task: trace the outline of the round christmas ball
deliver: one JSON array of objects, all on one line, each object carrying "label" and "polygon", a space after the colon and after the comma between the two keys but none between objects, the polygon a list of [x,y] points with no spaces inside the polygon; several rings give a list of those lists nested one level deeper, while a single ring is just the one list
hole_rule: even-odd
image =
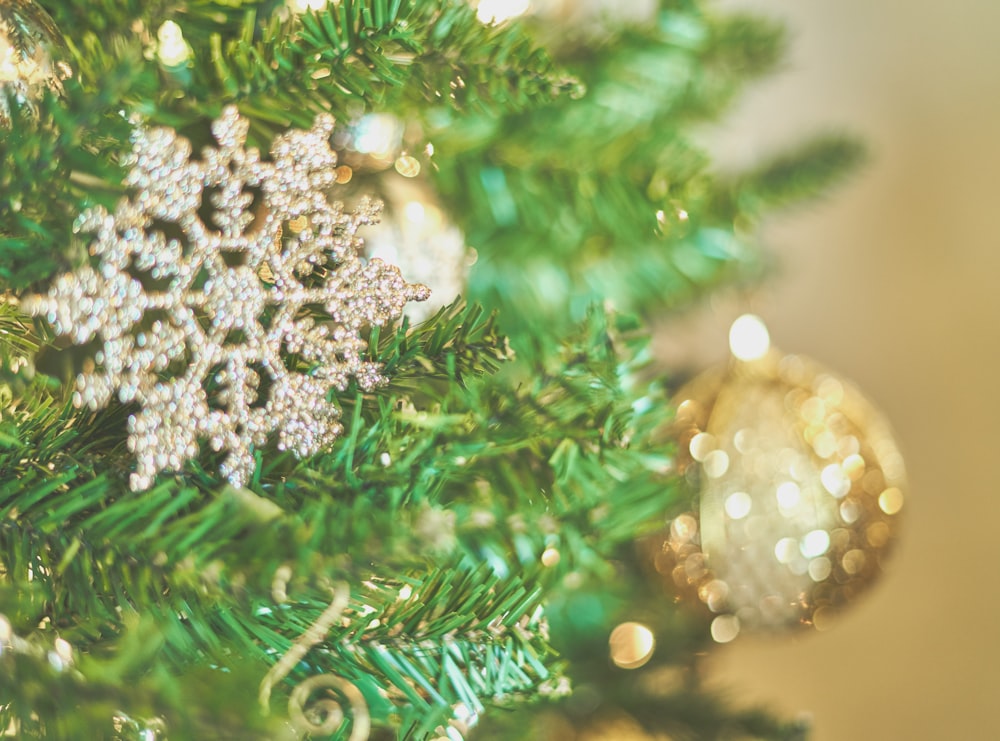
[{"label": "round christmas ball", "polygon": [[373,190],[385,204],[380,223],[362,231],[367,256],[381,259],[396,266],[407,280],[426,285],[431,291],[430,299],[421,303],[408,305],[404,313],[414,322],[425,320],[465,292],[469,270],[475,259],[475,251],[467,247],[462,232],[449,219],[428,182],[421,178],[408,178],[392,171],[377,177]]},{"label": "round christmas ball", "polygon": [[822,628],[877,580],[897,535],[899,515],[904,503],[905,477],[903,461],[885,418],[852,385],[810,360],[770,350],[766,329],[754,316],[739,320],[731,334],[732,359],[728,364],[703,373],[677,392],[678,468],[698,492],[698,510],[675,517],[656,554],[656,570],[669,576],[681,593],[695,596],[713,612],[712,636],[725,643],[746,630],[776,630],[798,627]]},{"label": "round christmas ball", "polygon": [[0,0],[0,101],[0,126],[9,127],[11,123],[11,112],[8,101],[17,106],[34,110],[34,105],[46,89],[58,93],[62,91],[61,81],[69,77],[73,72],[65,60],[65,42],[51,18],[40,6],[30,0]]}]

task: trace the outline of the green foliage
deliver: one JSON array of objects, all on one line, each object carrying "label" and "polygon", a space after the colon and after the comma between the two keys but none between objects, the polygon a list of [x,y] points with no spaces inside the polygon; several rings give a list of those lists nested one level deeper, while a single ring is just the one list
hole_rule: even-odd
[{"label": "green foliage", "polygon": [[578,319],[590,302],[610,300],[617,309],[649,315],[682,305],[724,281],[751,276],[760,269],[749,231],[765,210],[814,196],[858,163],[859,146],[846,138],[822,139],[759,170],[732,178],[713,172],[710,157],[696,142],[697,124],[716,119],[749,80],[772,69],[782,55],[784,32],[773,22],[745,15],[717,18],[690,3],[668,4],[652,24],[621,29],[597,46],[585,40],[559,47],[557,58],[580,80],[586,91],[504,117],[444,118],[433,136],[438,150],[456,153],[441,163],[435,179],[487,267],[473,273],[470,296],[500,308],[512,332],[544,333],[553,325]]},{"label": "green foliage", "polygon": [[[485,705],[534,691],[554,677],[551,650],[537,626],[540,589],[573,573],[603,571],[608,546],[634,536],[642,522],[662,509],[665,458],[655,451],[629,456],[627,444],[645,448],[651,423],[635,411],[631,365],[642,344],[629,323],[612,324],[598,311],[573,335],[552,367],[529,371],[535,383],[522,386],[516,375],[486,376],[511,354],[480,308],[455,304],[419,328],[377,341],[375,358],[395,367],[398,385],[373,398],[355,397],[349,428],[333,450],[301,465],[279,455],[261,469],[250,491],[216,487],[207,466],[142,493],[128,492],[119,432],[124,410],[82,415],[38,386],[5,416],[0,462],[0,559],[14,583],[32,585],[7,615],[22,629],[46,614],[59,635],[93,654],[114,651],[129,615],[155,621],[161,636],[153,665],[180,671],[200,654],[224,665],[230,656],[255,657],[266,665],[282,654],[321,612],[324,581],[349,579],[355,616],[308,659],[312,672],[332,672],[357,684],[378,722],[396,721],[420,736],[446,721],[458,701],[478,713]],[[285,588],[295,601],[275,603],[274,578],[285,567],[293,575]],[[536,558],[548,546],[564,551],[560,566],[541,570]],[[595,511],[611,494],[625,507],[595,521]],[[407,584],[421,599],[398,606],[399,584]],[[419,368],[427,382],[417,389],[406,379]],[[539,523],[524,516],[533,510],[547,513]]]},{"label": "green foliage", "polygon": [[831,134],[813,139],[793,150],[780,155],[749,172],[737,176],[719,196],[715,207],[721,214],[729,214],[731,218],[752,217],[769,208],[785,206],[822,195],[835,182],[857,169],[864,161],[866,154],[864,147],[854,138]]},{"label": "green foliage", "polygon": [[[411,117],[425,117],[438,107],[461,111],[514,111],[558,95],[569,85],[545,53],[517,28],[483,26],[468,5],[457,0],[422,1],[406,0],[344,1],[302,16],[277,11],[275,2],[102,3],[107,14],[81,3],[53,4],[54,16],[66,33],[75,77],[66,83],[66,98],[42,101],[40,116],[18,115],[10,132],[0,132],[0,156],[5,164],[0,174],[0,287],[21,290],[83,260],[84,248],[72,233],[77,214],[96,201],[110,207],[121,192],[120,157],[128,151],[131,126],[122,111],[139,115],[147,124],[174,126],[191,138],[197,148],[208,140],[208,124],[227,103],[238,102],[242,114],[251,120],[251,143],[265,148],[275,133],[293,124],[307,129],[318,112],[329,112],[349,121],[367,109],[394,110]],[[184,25],[190,60],[174,67],[164,66],[157,57],[157,31],[168,18]],[[459,93],[452,89],[456,80],[463,80]]]}]

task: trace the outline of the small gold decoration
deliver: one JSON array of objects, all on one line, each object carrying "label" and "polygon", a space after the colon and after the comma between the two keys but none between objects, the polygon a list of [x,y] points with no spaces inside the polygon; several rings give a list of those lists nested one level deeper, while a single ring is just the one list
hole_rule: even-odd
[{"label": "small gold decoration", "polygon": [[779,629],[794,626],[827,627],[831,617],[861,594],[881,574],[883,562],[895,538],[905,490],[903,462],[885,420],[850,384],[804,358],[771,351],[766,330],[756,317],[742,317],[731,334],[734,357],[726,366],[707,371],[678,392],[676,430],[679,447],[679,469],[699,491],[699,511],[676,516],[656,553],[655,566],[684,593],[695,595],[715,614],[711,633],[718,642],[727,642],[746,629]]},{"label": "small gold decoration", "polygon": [[651,659],[655,649],[655,638],[653,632],[646,626],[637,622],[624,622],[615,627],[609,637],[610,658],[615,665],[624,669],[637,669],[645,665]]}]

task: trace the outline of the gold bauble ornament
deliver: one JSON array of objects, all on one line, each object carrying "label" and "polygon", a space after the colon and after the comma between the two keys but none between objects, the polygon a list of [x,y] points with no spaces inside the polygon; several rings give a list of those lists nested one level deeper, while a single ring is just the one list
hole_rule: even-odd
[{"label": "gold bauble ornament", "polygon": [[695,595],[716,615],[710,629],[715,640],[726,643],[742,631],[783,629],[795,626],[827,627],[832,617],[876,581],[896,534],[905,490],[903,462],[886,422],[871,404],[849,384],[807,359],[770,350],[766,327],[754,316],[737,319],[730,337],[734,357],[727,365],[702,373],[676,395],[679,469],[698,489],[700,509],[674,518],[656,553],[656,567],[684,593]]},{"label": "gold bauble ornament", "polygon": [[65,44],[51,17],[37,4],[28,0],[0,0],[0,127],[10,127],[11,113],[8,107],[9,99],[19,106],[31,109],[46,89],[58,93],[62,91],[62,81],[72,75],[72,70],[64,60]]}]

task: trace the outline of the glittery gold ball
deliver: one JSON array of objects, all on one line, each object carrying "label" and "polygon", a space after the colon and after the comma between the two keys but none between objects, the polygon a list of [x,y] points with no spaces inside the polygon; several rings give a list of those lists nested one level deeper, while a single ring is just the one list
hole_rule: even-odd
[{"label": "glittery gold ball", "polygon": [[698,491],[699,509],[675,518],[655,553],[656,570],[671,580],[681,594],[696,595],[715,615],[711,627],[714,640],[726,643],[742,631],[810,626],[821,629],[877,579],[896,535],[905,484],[903,462],[885,420],[850,384],[804,358],[769,352],[746,362],[734,358],[727,366],[703,373],[678,393],[676,429],[679,446],[679,469]]},{"label": "glittery gold ball", "polygon": [[10,126],[10,113],[8,98],[17,105],[32,107],[45,89],[61,92],[61,81],[69,77],[72,71],[64,59],[65,46],[62,37],[51,18],[40,6],[29,0],[0,0],[0,93],[0,126]]}]

